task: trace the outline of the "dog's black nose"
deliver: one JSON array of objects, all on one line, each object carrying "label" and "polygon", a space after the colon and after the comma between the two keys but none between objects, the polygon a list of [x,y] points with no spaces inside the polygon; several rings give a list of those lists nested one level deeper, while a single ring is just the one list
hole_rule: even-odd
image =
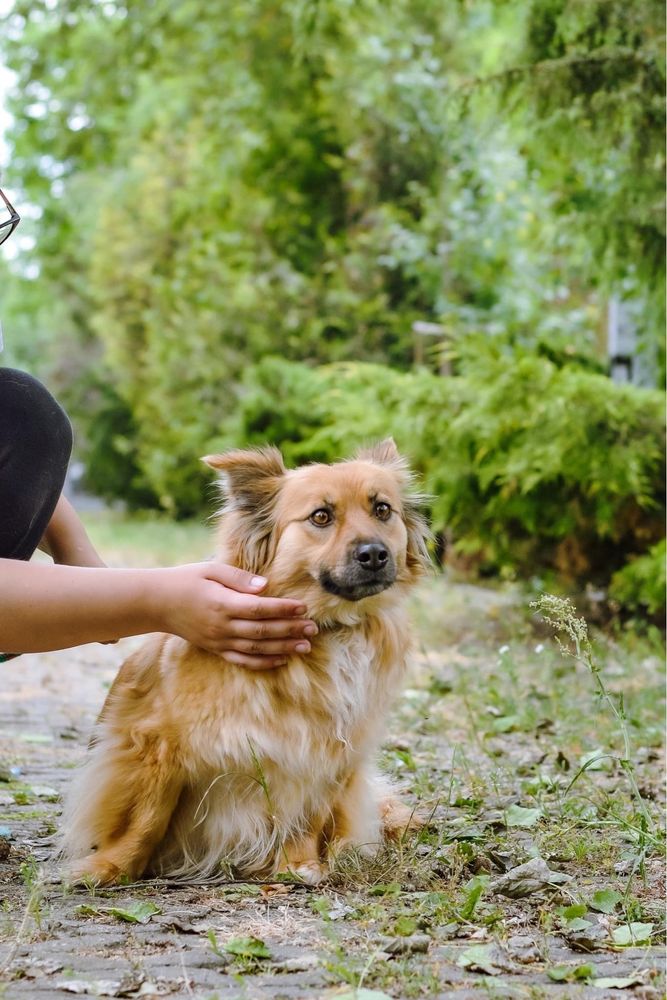
[{"label": "dog's black nose", "polygon": [[354,558],[365,569],[371,572],[375,572],[386,567],[389,556],[387,549],[380,542],[367,542],[357,545],[354,551]]}]

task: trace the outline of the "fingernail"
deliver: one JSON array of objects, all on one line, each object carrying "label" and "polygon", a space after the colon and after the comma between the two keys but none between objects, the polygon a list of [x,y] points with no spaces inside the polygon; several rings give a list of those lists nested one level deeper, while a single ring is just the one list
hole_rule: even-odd
[{"label": "fingernail", "polygon": [[310,651],[310,643],[305,642],[301,642],[296,644],[295,649],[298,652],[306,652]]},{"label": "fingernail", "polygon": [[294,615],[299,616],[304,615],[307,611],[307,609],[305,605],[298,605],[294,610]]},{"label": "fingernail", "polygon": [[317,634],[318,630],[317,626],[313,624],[310,624],[304,627],[304,634],[308,636],[313,636]]},{"label": "fingernail", "polygon": [[261,576],[253,576],[250,582],[251,586],[258,588],[263,586],[267,583],[267,579]]},{"label": "fingernail", "polygon": [[279,667],[287,665],[287,659],[281,659],[273,662],[275,667]]}]

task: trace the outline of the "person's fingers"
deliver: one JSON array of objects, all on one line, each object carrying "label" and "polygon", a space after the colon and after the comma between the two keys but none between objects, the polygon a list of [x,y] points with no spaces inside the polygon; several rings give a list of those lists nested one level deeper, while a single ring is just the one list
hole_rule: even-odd
[{"label": "person's fingers", "polygon": [[308,613],[305,604],[293,599],[283,598],[256,597],[243,594],[230,595],[230,617],[237,618],[258,620],[263,619],[279,619],[300,617]]},{"label": "person's fingers", "polygon": [[254,575],[236,567],[223,563],[212,561],[207,567],[207,577],[237,592],[253,594],[262,590],[267,585],[267,579],[261,576]]},{"label": "person's fingers", "polygon": [[221,655],[225,660],[236,665],[255,670],[261,670],[272,669],[286,665],[287,659],[284,655],[280,656],[254,656],[241,652],[233,650],[225,650]]},{"label": "person's fingers", "polygon": [[303,653],[310,652],[311,648],[310,644],[306,639],[288,641],[272,640],[235,639],[229,641],[228,646],[232,650],[253,656],[285,656],[294,652]]},{"label": "person's fingers", "polygon": [[307,619],[268,619],[252,620],[233,618],[227,621],[229,634],[239,638],[257,640],[265,640],[311,637],[317,634],[318,630],[315,623]]}]

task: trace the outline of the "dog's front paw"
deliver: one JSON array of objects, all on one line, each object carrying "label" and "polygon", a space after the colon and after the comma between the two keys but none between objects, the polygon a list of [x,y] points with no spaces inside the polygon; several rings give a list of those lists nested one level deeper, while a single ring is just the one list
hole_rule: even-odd
[{"label": "dog's front paw", "polygon": [[310,860],[290,864],[280,873],[290,875],[309,885],[318,885],[328,877],[329,871],[327,865],[316,860]]},{"label": "dog's front paw", "polygon": [[97,854],[92,854],[68,868],[65,873],[64,881],[73,886],[92,886],[97,887],[119,883],[125,875],[118,866],[101,855]]}]

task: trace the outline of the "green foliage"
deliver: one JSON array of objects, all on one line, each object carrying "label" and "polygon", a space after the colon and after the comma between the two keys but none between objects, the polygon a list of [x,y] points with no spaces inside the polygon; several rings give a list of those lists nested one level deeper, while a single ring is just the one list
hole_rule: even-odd
[{"label": "green foliage", "polygon": [[664,417],[660,393],[612,384],[607,378],[570,365],[559,368],[551,361],[528,354],[520,358],[482,349],[459,358],[462,374],[448,378],[421,371],[402,373],[369,364],[336,365],[313,369],[269,357],[246,374],[235,420],[229,426],[229,436],[211,439],[213,448],[272,441],[282,448],[289,462],[336,460],[349,454],[363,442],[392,434],[421,474],[431,499],[431,514],[435,531],[448,533],[460,553],[474,554],[479,565],[491,572],[535,572],[550,567],[569,580],[595,579],[607,583],[611,573],[661,535],[663,521]]},{"label": "green foliage", "polygon": [[426,371],[400,373],[381,365],[351,362],[313,368],[269,356],[245,373],[234,418],[229,424],[225,435],[213,437],[210,445],[215,449],[228,447],[235,443],[257,445],[269,442],[278,444],[290,465],[305,461],[333,461],[347,456],[362,443],[379,439],[393,433],[400,447],[406,449],[425,432],[431,412],[428,405],[433,393],[444,403],[444,381]]},{"label": "green foliage", "polygon": [[667,554],[664,539],[649,549],[647,553],[631,560],[628,564],[613,575],[610,587],[610,596],[622,606],[633,611],[646,612],[651,615],[658,615],[664,618],[666,591],[666,562]]},{"label": "green foliage", "polygon": [[[39,239],[13,263],[3,306],[10,360],[44,375],[73,415],[90,488],[102,495],[183,515],[200,510],[205,480],[196,458],[216,447],[276,440],[291,461],[334,458],[390,431],[420,469],[431,492],[434,524],[465,558],[487,572],[529,572],[551,566],[570,579],[607,579],[631,556],[642,556],[660,534],[662,420],[656,396],[611,385],[604,377],[604,318],[607,295],[631,298],[639,313],[639,333],[652,358],[662,350],[664,194],[662,16],[655,0],[635,6],[618,0],[559,0],[434,4],[426,0],[317,0],[239,0],[221,14],[203,0],[157,0],[130,10],[118,0],[16,0],[2,22],[0,45],[13,72],[10,182],[37,208],[21,230]],[[641,557],[615,583],[625,602],[654,607]],[[416,319],[438,324],[436,340],[412,332]],[[409,371],[417,355],[428,367]]]},{"label": "green foliage", "polygon": [[660,331],[664,324],[665,165],[664,134],[665,116],[664,5],[654,0],[630,5],[622,0],[532,0],[512,5],[518,12],[519,42],[493,78],[501,93],[503,104],[524,131],[524,149],[546,186],[556,193],[555,207],[564,224],[583,233],[596,258],[591,271],[610,286],[646,300],[645,333],[652,328],[655,345],[662,347]]},{"label": "green foliage", "polygon": [[607,574],[622,563],[629,553],[640,551],[662,535],[664,420],[661,394],[614,384],[605,377],[571,366],[557,367],[553,362],[530,355],[512,358],[495,351],[480,352],[464,364],[469,398],[446,430],[447,462],[439,463],[427,485],[438,498],[433,508],[437,524],[448,525],[461,546],[496,565],[524,567],[545,561],[571,579]]},{"label": "green foliage", "polygon": [[[624,211],[659,173],[661,158],[609,167],[625,150],[617,124],[606,138],[607,118],[634,108],[625,145],[651,150],[662,141],[659,123],[641,110],[655,91],[625,94],[627,59],[604,64],[610,99],[596,109],[591,143],[534,107],[547,138],[534,141],[535,123],[497,114],[497,87],[474,85],[475,75],[512,82],[527,113],[536,101],[568,94],[566,67],[559,66],[560,89],[549,85],[556,70],[536,44],[549,33],[529,25],[548,14],[572,45],[584,45],[576,31],[575,3],[434,5],[423,0],[399,0],[388,9],[378,1],[303,0],[241,0],[222,17],[202,0],[159,0],[129,16],[123,4],[76,0],[17,0],[3,22],[6,59],[19,78],[10,102],[17,120],[11,132],[11,175],[42,212],[30,274],[34,290],[23,306],[33,317],[58,302],[54,351],[33,350],[34,363],[61,376],[66,401],[72,355],[79,373],[98,373],[101,347],[114,388],[137,426],[149,424],[172,438],[193,429],[189,391],[202,395],[202,428],[226,415],[241,368],[271,350],[293,360],[324,362],[359,359],[406,367],[412,358],[412,321],[437,319],[453,337],[477,331],[570,354],[594,354],[602,304],[595,293],[611,202]],[[628,292],[653,288],[639,243],[612,270]],[[628,46],[653,81],[648,13],[630,39],[630,27],[613,44]],[[571,190],[587,163],[595,165],[595,203]],[[548,146],[565,135],[578,159],[573,181],[570,160]],[[521,56],[534,62],[532,70],[515,74],[505,63]],[[74,414],[85,425],[91,420],[75,393]],[[164,415],[176,405],[173,423]]]}]

